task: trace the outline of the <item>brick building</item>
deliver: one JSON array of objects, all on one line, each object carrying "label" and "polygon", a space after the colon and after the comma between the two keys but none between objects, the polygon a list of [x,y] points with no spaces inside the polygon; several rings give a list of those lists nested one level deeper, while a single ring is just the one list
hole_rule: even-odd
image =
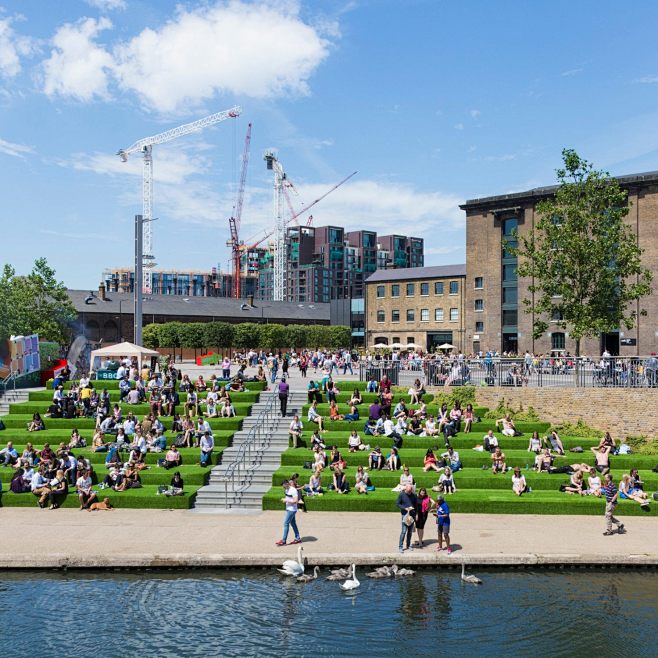
[{"label": "brick building", "polygon": [[391,270],[377,270],[366,281],[365,313],[366,331],[366,344],[369,348],[376,343],[401,344],[415,343],[425,351],[433,351],[439,344],[450,343],[460,350],[465,349],[464,332],[464,286],[466,267],[460,264],[455,265],[403,268]]},{"label": "brick building", "polygon": [[[510,236],[513,229],[518,228],[519,236],[527,235],[536,222],[535,206],[539,201],[554,194],[556,186],[549,186],[518,193],[471,200],[460,206],[466,213],[466,294],[465,299],[466,351],[490,350],[523,352],[527,349],[534,353],[575,352],[575,342],[569,336],[569,331],[556,326],[537,339],[532,337],[533,316],[524,312],[522,299],[529,297],[529,280],[519,279],[516,273],[516,260],[502,249],[503,236]],[[658,350],[658,172],[642,174],[618,177],[621,186],[627,190],[631,208],[626,221],[632,228],[640,247],[645,250],[642,263],[654,273],[654,290],[651,296],[642,300],[636,309],[645,308],[648,314],[640,318],[633,330],[615,329],[595,339],[584,339],[581,345],[581,354],[599,355],[605,346],[613,355],[645,355]]]}]

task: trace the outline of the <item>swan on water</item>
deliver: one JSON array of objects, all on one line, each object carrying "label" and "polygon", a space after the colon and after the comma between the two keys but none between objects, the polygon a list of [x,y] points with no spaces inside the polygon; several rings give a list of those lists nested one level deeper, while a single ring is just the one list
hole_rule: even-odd
[{"label": "swan on water", "polygon": [[409,569],[405,568],[398,568],[395,572],[395,577],[411,576],[415,575],[416,571],[414,570]]},{"label": "swan on water", "polygon": [[343,583],[339,584],[342,590],[347,591],[353,590],[359,587],[360,583],[356,577],[355,564],[352,564],[352,579],[348,579]]},{"label": "swan on water", "polygon": [[297,561],[293,560],[286,560],[284,561],[281,569],[277,570],[284,575],[290,576],[297,577],[301,576],[304,572],[304,565],[302,561],[302,547],[298,546]]},{"label": "swan on water", "polygon": [[375,579],[383,578],[387,578],[392,576],[393,574],[390,567],[385,565],[377,568],[373,571],[368,573],[367,576],[371,578],[377,578]]},{"label": "swan on water", "polygon": [[475,576],[469,574],[465,574],[465,564],[463,561],[462,564],[461,581],[472,584],[482,584],[482,580]]},{"label": "swan on water", "polygon": [[330,575],[326,577],[326,580],[335,581],[347,579],[351,574],[351,567],[343,568],[338,569],[330,570]]},{"label": "swan on water", "polygon": [[300,576],[296,578],[297,582],[303,583],[307,583],[312,581],[318,578],[319,570],[320,572],[319,566],[315,566],[313,570],[313,574],[305,574]]}]

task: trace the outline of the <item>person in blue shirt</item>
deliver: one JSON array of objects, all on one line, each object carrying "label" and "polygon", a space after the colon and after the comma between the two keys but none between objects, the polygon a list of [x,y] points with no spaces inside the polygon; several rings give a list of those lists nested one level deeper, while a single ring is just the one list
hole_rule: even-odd
[{"label": "person in blue shirt", "polygon": [[[402,516],[401,531],[399,539],[399,552],[402,553],[405,549],[405,542],[407,550],[414,550],[411,546],[411,540],[415,524],[416,514],[418,505],[418,501],[411,484],[407,484],[402,492],[401,491],[396,502]],[[408,514],[412,518],[409,524],[405,523],[405,518]]]},{"label": "person in blue shirt", "polygon": [[439,551],[443,550],[443,540],[445,540],[445,548],[449,556],[452,552],[450,545],[450,512],[449,507],[442,495],[437,498],[437,507],[436,511],[438,538],[438,545],[437,550]]}]

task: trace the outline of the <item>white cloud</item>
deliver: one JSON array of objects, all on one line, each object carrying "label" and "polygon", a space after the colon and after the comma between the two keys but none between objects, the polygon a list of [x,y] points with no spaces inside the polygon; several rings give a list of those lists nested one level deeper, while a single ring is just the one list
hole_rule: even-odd
[{"label": "white cloud", "polygon": [[0,18],[0,77],[13,78],[21,71],[21,58],[32,53],[34,49],[34,43],[31,39],[16,34],[12,25],[17,18],[13,17]]},{"label": "white cloud", "polygon": [[579,68],[570,69],[565,71],[561,73],[561,76],[566,77],[570,77],[578,74],[583,72],[585,70],[581,67],[577,67]]},{"label": "white cloud", "polygon": [[122,10],[126,8],[127,4],[125,0],[85,0],[86,4],[93,7],[98,9],[103,12],[106,12],[116,10]]},{"label": "white cloud", "polygon": [[464,125],[461,121],[453,126],[455,130],[462,130],[464,129]]},{"label": "white cloud", "polygon": [[[161,27],[145,29],[133,38],[109,48],[96,42],[97,33],[112,26],[107,19],[83,19],[74,25],[66,24],[58,30],[54,39],[55,50],[45,64],[45,93],[67,95],[84,101],[107,97],[110,79],[120,89],[135,94],[147,108],[166,113],[188,110],[222,93],[260,98],[270,98],[285,95],[305,95],[309,93],[308,80],[328,54],[330,44],[323,36],[323,26],[314,27],[305,23],[300,17],[297,2],[274,1],[251,4],[233,0],[189,10],[179,7],[175,16]],[[330,34],[338,34],[335,25]]]},{"label": "white cloud", "polygon": [[0,138],[0,152],[10,156],[22,158],[26,155],[34,152],[33,147],[26,145],[13,143]]},{"label": "white cloud", "polygon": [[635,82],[646,84],[653,84],[658,83],[658,75],[654,74],[650,75],[646,75],[635,80]]},{"label": "white cloud", "polygon": [[107,98],[109,74],[114,66],[112,56],[101,46],[96,43],[96,38],[101,31],[111,28],[113,24],[106,18],[95,19],[84,18],[74,24],[65,24],[57,30],[53,39],[54,48],[51,52],[51,56],[43,64],[45,93],[50,96],[58,95],[70,96],[82,101],[90,101],[96,98]]},{"label": "white cloud", "polygon": [[474,119],[476,119],[480,117],[481,113],[481,111],[476,109],[472,109],[471,111],[470,109],[470,116]]}]

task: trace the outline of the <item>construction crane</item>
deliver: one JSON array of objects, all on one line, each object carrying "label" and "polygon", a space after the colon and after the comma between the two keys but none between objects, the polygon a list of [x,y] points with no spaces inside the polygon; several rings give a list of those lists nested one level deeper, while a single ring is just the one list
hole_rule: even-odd
[{"label": "construction crane", "polygon": [[240,261],[241,257],[239,234],[247,171],[250,153],[251,131],[253,124],[249,123],[247,129],[242,159],[242,166],[239,186],[233,215],[229,219],[230,237],[226,245],[231,247],[233,277],[232,286],[232,296],[237,299],[241,297],[241,265]]},{"label": "construction crane", "polygon": [[[191,133],[196,132],[230,118],[236,118],[241,114],[242,110],[238,105],[225,111],[213,114],[193,122],[169,130],[154,136],[144,138],[137,141],[126,149],[120,149],[117,154],[123,162],[127,161],[129,155],[140,152],[143,158],[143,182],[142,186],[143,200],[143,209],[142,213],[143,221],[143,270],[142,289],[144,293],[150,294],[152,290],[152,283],[151,270],[155,264],[153,253],[152,233],[153,177],[153,166],[152,149],[154,145],[162,144]],[[135,281],[135,287],[140,283]]]}]

